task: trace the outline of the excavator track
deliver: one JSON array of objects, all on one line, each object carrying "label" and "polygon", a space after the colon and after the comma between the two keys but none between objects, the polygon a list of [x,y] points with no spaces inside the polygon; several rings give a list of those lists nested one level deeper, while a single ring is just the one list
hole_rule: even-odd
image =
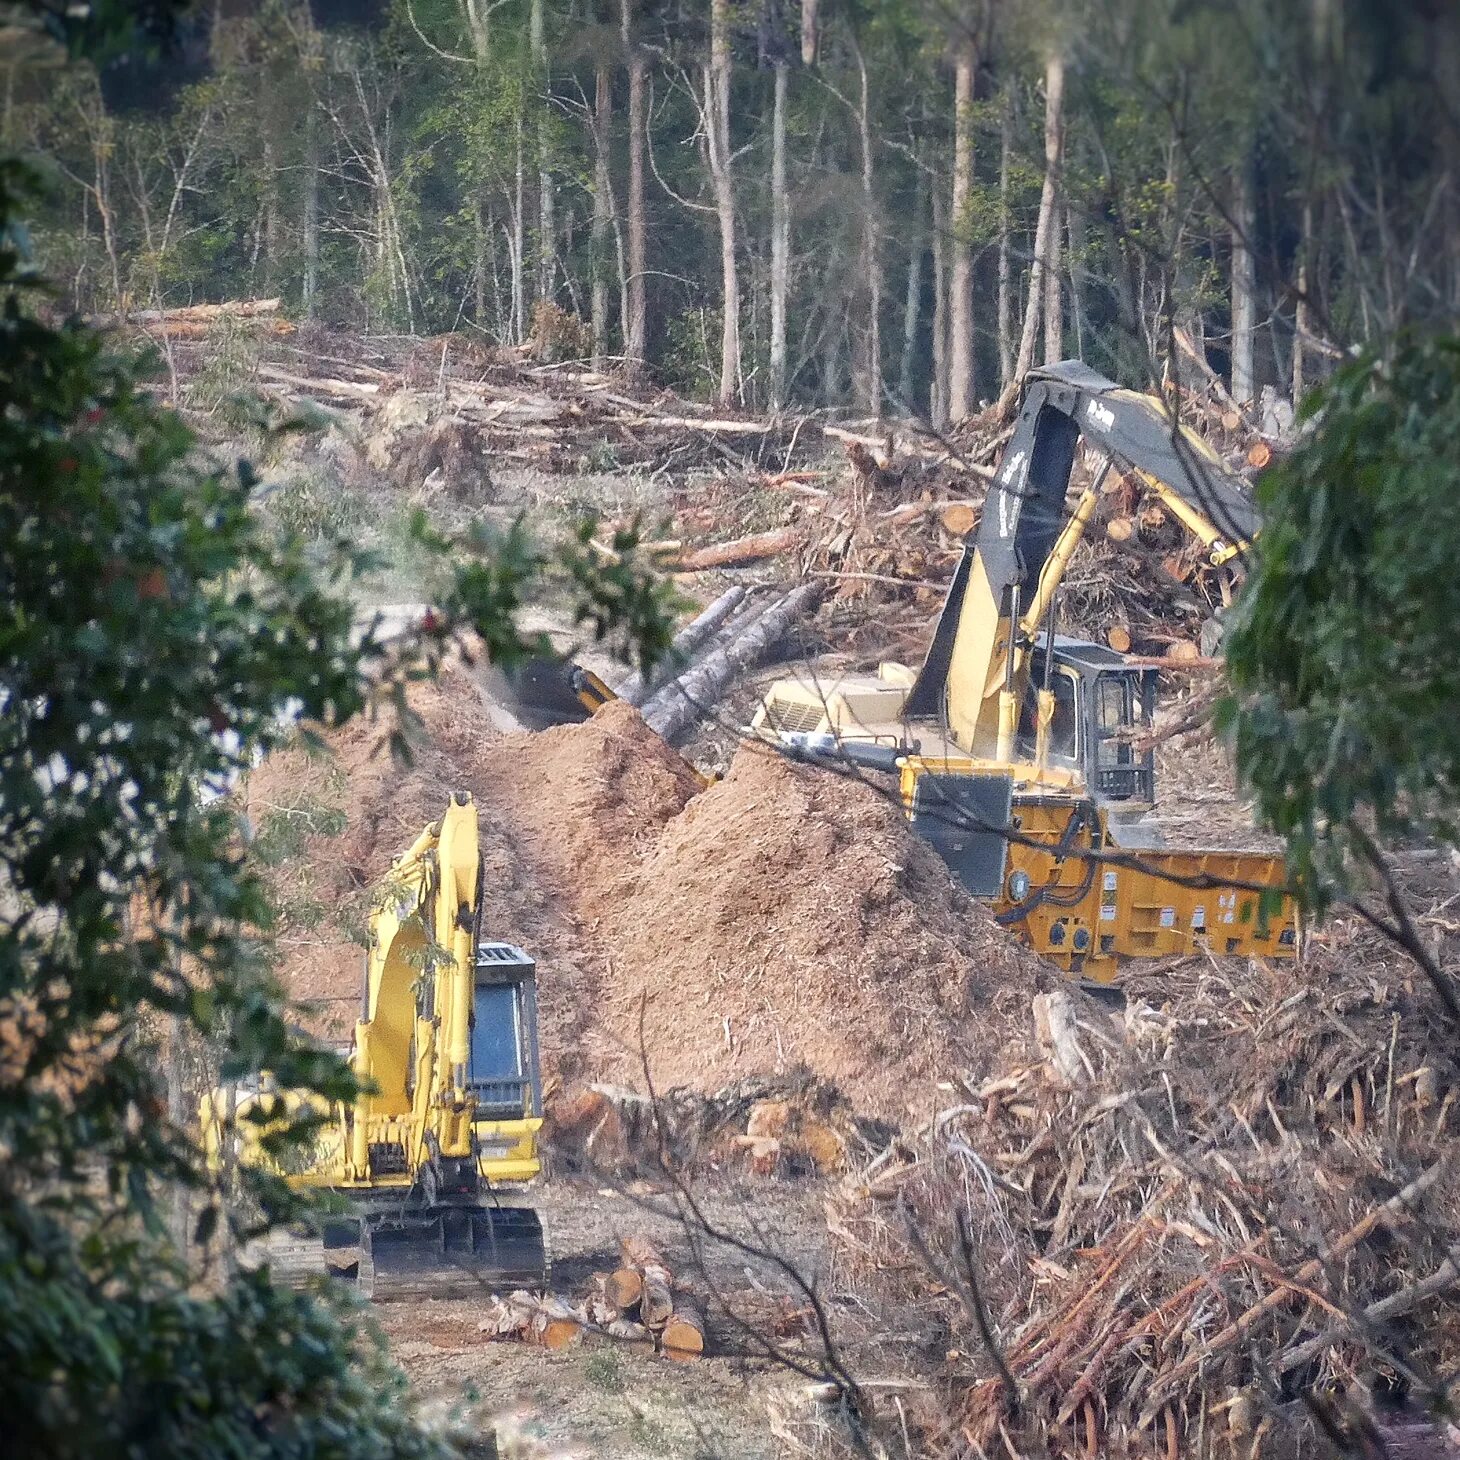
[{"label": "excavator track", "polygon": [[291,1228],[254,1245],[245,1255],[247,1265],[268,1266],[275,1281],[290,1287],[304,1287],[324,1275],[353,1283],[364,1297],[375,1301],[463,1297],[546,1284],[550,1272],[545,1237],[537,1212],[528,1207],[504,1205],[459,1205],[404,1211],[397,1205],[326,1217],[318,1226]]}]

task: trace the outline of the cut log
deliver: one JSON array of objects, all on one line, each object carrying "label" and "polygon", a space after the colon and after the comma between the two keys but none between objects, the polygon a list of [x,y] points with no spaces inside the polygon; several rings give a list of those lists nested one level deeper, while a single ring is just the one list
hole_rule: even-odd
[{"label": "cut log", "polygon": [[479,1331],[496,1338],[513,1338],[553,1350],[562,1349],[577,1341],[583,1329],[583,1315],[563,1299],[552,1297],[539,1297],[525,1290],[516,1290],[505,1298],[494,1298],[479,1325]]},{"label": "cut log", "polygon": [[643,1288],[642,1275],[633,1266],[624,1266],[607,1275],[605,1287],[605,1295],[608,1302],[622,1314],[635,1310],[639,1304]]},{"label": "cut log", "polygon": [[814,606],[823,588],[820,583],[802,585],[762,612],[725,646],[706,656],[688,672],[668,684],[643,706],[644,721],[671,745],[677,744],[712,709],[736,674],[756,664],[788,631],[801,615]]},{"label": "cut log", "polygon": [[1247,464],[1255,469],[1261,470],[1269,465],[1273,458],[1273,452],[1270,445],[1263,441],[1258,441],[1251,446],[1246,455]]},{"label": "cut log", "polygon": [[739,566],[792,552],[800,548],[804,540],[799,529],[789,527],[751,535],[727,542],[708,545],[677,559],[674,565],[678,571],[695,572],[720,567]]},{"label": "cut log", "polygon": [[963,538],[973,529],[977,521],[977,514],[971,505],[963,502],[953,502],[943,508],[940,517],[943,528],[953,536]]},{"label": "cut log", "polygon": [[640,1321],[651,1330],[661,1329],[669,1319],[674,1309],[671,1271],[662,1256],[649,1240],[641,1235],[631,1235],[622,1239],[620,1245],[625,1265],[635,1270],[643,1281],[639,1301]]},{"label": "cut log", "polygon": [[676,1294],[674,1300],[674,1308],[661,1333],[661,1348],[666,1357],[677,1362],[691,1362],[705,1352],[707,1329],[703,1307],[687,1294]]},{"label": "cut log", "polygon": [[1198,645],[1189,641],[1178,641],[1169,645],[1166,654],[1166,658],[1179,662],[1190,662],[1202,658]]},{"label": "cut log", "polygon": [[1132,641],[1130,631],[1125,627],[1119,624],[1111,626],[1106,635],[1109,646],[1118,653],[1127,653],[1131,650]]},{"label": "cut log", "polygon": [[662,666],[657,666],[647,683],[642,674],[635,673],[617,689],[618,697],[636,706],[642,704],[648,695],[676,673],[688,667],[695,653],[731,616],[747,597],[747,588],[737,585],[726,590],[676,635]]},{"label": "cut log", "polygon": [[637,1322],[626,1319],[619,1319],[604,1326],[604,1332],[613,1339],[632,1347],[652,1347],[653,1336],[648,1328]]},{"label": "cut log", "polygon": [[1106,535],[1109,540],[1118,543],[1128,542],[1135,536],[1135,523],[1130,517],[1115,517],[1106,524]]}]

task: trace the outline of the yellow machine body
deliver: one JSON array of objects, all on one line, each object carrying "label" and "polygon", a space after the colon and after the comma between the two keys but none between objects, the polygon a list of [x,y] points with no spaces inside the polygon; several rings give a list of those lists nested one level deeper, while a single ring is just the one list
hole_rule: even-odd
[{"label": "yellow machine body", "polygon": [[[1007,829],[987,829],[958,815],[945,815],[944,839],[985,839],[983,891],[998,922],[1073,977],[1110,982],[1123,959],[1187,954],[1208,949],[1221,954],[1291,956],[1297,940],[1296,914],[1290,899],[1254,890],[1273,887],[1280,879],[1281,861],[1261,852],[1122,847],[1117,820],[1077,791],[1038,779],[1034,765],[1012,767],[1022,786],[1010,796]],[[911,755],[899,759],[900,791],[908,809],[926,802],[919,788],[924,779],[953,775],[1007,785],[1010,767],[987,761],[929,762]]]},{"label": "yellow machine body", "polygon": [[[806,756],[898,771],[906,813],[974,894],[988,899],[1010,930],[1074,975],[1108,980],[1121,959],[1197,950],[1291,956],[1297,946],[1294,907],[1274,891],[1284,885],[1283,859],[1265,852],[1169,849],[1136,822],[1155,804],[1154,756],[1136,748],[1154,709],[1156,671],[1106,647],[1054,634],[1054,608],[1064,577],[1097,507],[1103,475],[1117,461],[1136,474],[1202,543],[1213,566],[1231,563],[1261,525],[1239,482],[1204,442],[1173,422],[1161,401],[1116,386],[1075,361],[1032,372],[1013,436],[990,487],[976,533],[969,535],[921,669],[882,664],[877,672],[822,681],[802,676],[780,681],[770,689],[751,723],[755,734]],[[1069,492],[1075,454],[1081,439],[1103,452],[1104,463],[1083,490]]]},{"label": "yellow machine body", "polygon": [[204,1097],[200,1114],[206,1149],[215,1166],[222,1164],[226,1145],[241,1162],[264,1162],[260,1141],[270,1126],[249,1118],[260,1111],[283,1118],[309,1105],[323,1118],[314,1147],[302,1164],[283,1173],[292,1185],[337,1191],[359,1203],[356,1220],[323,1224],[323,1265],[339,1272],[349,1267],[381,1297],[387,1290],[434,1295],[450,1290],[459,1276],[467,1286],[540,1280],[546,1266],[540,1226],[531,1209],[501,1204],[497,1193],[527,1183],[541,1172],[536,1140],[542,1123],[533,962],[521,949],[480,939],[480,869],[477,810],[469,795],[457,794],[440,820],[424,830],[377,887],[370,918],[362,1007],[349,1058],[362,1090],[354,1102],[328,1110],[316,1096],[275,1088],[266,1075],[248,1089],[226,1088]]}]

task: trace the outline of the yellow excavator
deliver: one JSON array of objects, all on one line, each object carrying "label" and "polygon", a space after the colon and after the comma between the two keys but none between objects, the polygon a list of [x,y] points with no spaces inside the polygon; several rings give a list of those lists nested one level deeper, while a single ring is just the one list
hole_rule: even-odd
[{"label": "yellow excavator", "polygon": [[396,861],[374,894],[361,1011],[349,1059],[363,1091],[353,1103],[331,1108],[298,1092],[277,1090],[265,1075],[246,1087],[225,1087],[203,1097],[200,1114],[205,1147],[214,1170],[231,1160],[263,1162],[260,1139],[274,1113],[312,1107],[321,1119],[318,1138],[304,1163],[283,1173],[294,1186],[328,1190],[334,1197],[310,1226],[268,1243],[258,1255],[286,1282],[325,1272],[355,1280],[371,1298],[442,1296],[541,1284],[548,1274],[544,1237],[538,1214],[509,1195],[538,1174],[537,1134],[542,1124],[534,961],[518,946],[484,939],[477,809],[469,794],[456,793],[444,813]]},{"label": "yellow excavator", "polygon": [[[1257,515],[1239,480],[1202,440],[1175,423],[1161,400],[1117,386],[1080,362],[1062,362],[1030,374],[1016,426],[949,589],[928,653],[919,671],[898,664],[828,682],[792,677],[774,685],[754,715],[753,732],[799,754],[896,772],[907,814],[973,894],[991,900],[998,919],[1072,975],[1108,982],[1123,958],[1183,953],[1203,947],[1225,953],[1289,956],[1296,950],[1295,909],[1275,891],[1283,885],[1282,859],[1263,852],[1165,848],[1147,818],[1155,802],[1154,754],[1136,748],[1153,715],[1158,671],[1103,646],[1054,633],[1056,598],[1072,556],[1095,512],[1104,475],[1115,464],[1134,473],[1203,544],[1213,565],[1235,564],[1260,527]],[[1068,503],[1075,458],[1082,439],[1104,458],[1088,485]]]}]

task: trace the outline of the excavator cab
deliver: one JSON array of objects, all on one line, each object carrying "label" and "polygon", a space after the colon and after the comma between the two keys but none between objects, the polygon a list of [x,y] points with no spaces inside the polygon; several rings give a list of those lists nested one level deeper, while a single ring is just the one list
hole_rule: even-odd
[{"label": "excavator cab", "polygon": [[1123,810],[1136,811],[1154,804],[1154,756],[1150,750],[1138,751],[1136,741],[1151,725],[1157,693],[1157,670],[1128,665],[1120,654],[1097,643],[1056,635],[1052,653],[1044,640],[1031,647],[1028,685],[1021,708],[1018,750],[1023,759],[1032,761],[1036,756],[1037,689],[1047,685],[1055,699],[1049,738],[1050,765],[1080,770],[1097,803],[1117,803]]}]

